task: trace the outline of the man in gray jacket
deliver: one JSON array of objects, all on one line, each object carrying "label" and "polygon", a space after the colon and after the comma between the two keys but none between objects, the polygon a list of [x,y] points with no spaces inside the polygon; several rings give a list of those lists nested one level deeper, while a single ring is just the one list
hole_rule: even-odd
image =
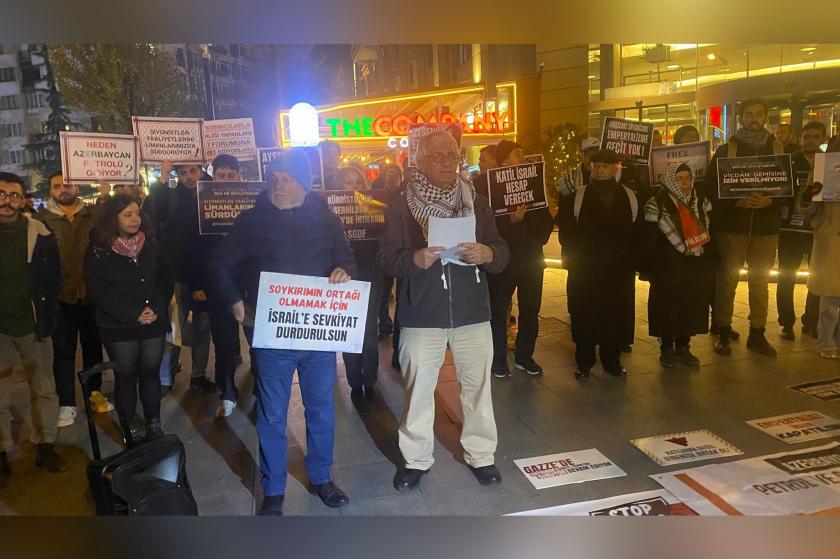
[{"label": "man in gray jacket", "polygon": [[[501,482],[501,476],[494,464],[497,436],[491,397],[490,380],[493,351],[486,272],[498,273],[505,269],[510,257],[508,247],[497,231],[487,199],[476,193],[469,181],[457,173],[460,155],[455,139],[442,130],[426,136],[419,143],[417,157],[418,168],[408,175],[406,192],[393,200],[386,216],[386,232],[380,244],[378,259],[384,273],[402,280],[397,309],[400,332],[399,361],[405,378],[406,400],[398,435],[405,466],[394,478],[395,489],[407,492],[419,486],[420,479],[433,465],[434,432],[434,392],[447,347],[451,350],[460,384],[464,419],[461,437],[465,461],[481,484],[488,485]],[[439,253],[446,247],[428,246],[429,221],[431,217],[446,218],[465,217],[475,215],[475,243],[460,243],[459,264],[441,258]]]}]

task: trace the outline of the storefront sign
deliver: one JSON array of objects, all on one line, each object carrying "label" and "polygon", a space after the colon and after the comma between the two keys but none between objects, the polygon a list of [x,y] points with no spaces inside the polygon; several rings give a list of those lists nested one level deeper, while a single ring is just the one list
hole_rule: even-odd
[{"label": "storefront sign", "polygon": [[339,139],[353,137],[377,137],[404,136],[408,135],[410,126],[414,124],[460,124],[465,134],[484,133],[502,133],[511,131],[510,115],[507,111],[486,113],[482,119],[475,115],[444,113],[439,115],[432,113],[425,115],[418,113],[401,113],[394,115],[387,114],[374,117],[363,117],[345,118],[331,117],[323,119],[327,126],[329,137]]},{"label": "storefront sign", "polygon": [[139,138],[139,147],[140,161],[147,163],[160,163],[167,160],[179,164],[204,164],[202,121],[200,118],[173,118],[139,117],[134,116],[132,120],[134,133]]},{"label": "storefront sign", "polygon": [[130,135],[96,134],[76,132],[59,132],[63,181],[72,184],[89,184],[100,180],[113,184],[138,184],[137,145],[137,137]]},{"label": "storefront sign", "polygon": [[840,401],[840,377],[836,377],[829,379],[809,382],[788,387],[792,389],[824,401]]},{"label": "storefront sign", "polygon": [[385,230],[386,190],[352,191],[322,190],[317,192],[328,204],[332,212],[342,220],[347,238],[352,241],[361,240],[375,240],[381,238]]},{"label": "storefront sign", "polygon": [[328,278],[266,272],[261,272],[260,277],[252,347],[263,349],[277,349],[357,353],[362,351],[370,287],[370,282],[351,281],[341,284],[330,284]]},{"label": "storefront sign", "polygon": [[221,154],[231,155],[241,161],[251,161],[256,159],[257,151],[252,118],[240,118],[238,119],[231,119],[208,121],[203,122],[203,129],[205,160],[209,164],[217,156]]},{"label": "storefront sign", "polygon": [[710,157],[710,145],[708,141],[652,148],[650,159],[650,179],[651,185],[664,185],[664,178],[682,164],[686,164],[692,169],[695,182],[704,178]]},{"label": "storefront sign", "polygon": [[805,411],[762,419],[747,421],[748,424],[788,444],[792,444],[825,438],[840,436],[840,421],[816,411]]},{"label": "storefront sign", "polygon": [[198,181],[197,186],[197,192],[199,223],[199,231],[201,235],[222,234],[228,233],[232,227],[235,219],[241,212],[254,207],[258,195],[267,185],[263,182],[240,182]]},{"label": "storefront sign", "polygon": [[545,165],[543,161],[491,169],[487,173],[488,197],[495,216],[505,215],[513,213],[523,204],[527,205],[529,211],[547,207],[545,188],[544,171]]},{"label": "storefront sign", "polygon": [[659,465],[664,466],[712,459],[743,454],[742,451],[707,430],[692,431],[632,440],[631,443]]},{"label": "storefront sign", "polygon": [[625,517],[664,516],[697,516],[697,514],[666,490],[654,490],[583,502],[574,503],[512,514],[507,516],[602,516]]},{"label": "storefront sign", "polygon": [[531,458],[514,460],[515,464],[536,489],[540,489],[603,479],[626,476],[627,474],[596,449],[589,449],[580,451],[542,456]]},{"label": "storefront sign", "polygon": [[605,117],[601,141],[601,148],[611,150],[618,154],[620,159],[640,164],[647,164],[651,153],[654,125],[650,123],[628,120],[612,117]]},{"label": "storefront sign", "polygon": [[792,170],[791,157],[789,153],[781,155],[766,155],[717,159],[718,187],[719,198],[727,198],[732,199],[745,198],[754,193],[772,197],[793,197],[796,178]]}]

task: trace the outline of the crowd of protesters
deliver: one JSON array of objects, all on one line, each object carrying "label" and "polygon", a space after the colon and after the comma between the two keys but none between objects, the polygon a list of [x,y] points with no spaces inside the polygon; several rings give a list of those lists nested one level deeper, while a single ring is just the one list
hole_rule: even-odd
[{"label": "crowd of protesters", "polygon": [[[820,356],[840,360],[840,274],[834,273],[840,253],[840,202],[818,198],[822,185],[811,180],[815,155],[827,138],[824,125],[808,122],[797,145],[781,127],[774,137],[766,128],[767,104],[755,98],[739,104],[739,129],[716,153],[702,181],[689,165],[679,165],[652,188],[645,168],[624,163],[594,137],[582,140],[580,165],[555,185],[560,195],[556,215],[522,205],[509,214],[495,217],[485,194],[487,170],[526,162],[523,146],[507,140],[480,150],[479,173],[470,179],[459,173],[460,149],[448,131],[436,131],[420,139],[413,168],[386,165],[372,186],[359,167],[339,167],[340,146],[324,142],[322,187],[357,191],[386,190],[385,231],[381,239],[348,241],[341,221],[314,192],[309,158],[299,149],[286,150],[266,171],[267,186],[253,208],[240,213],[228,235],[199,235],[196,191],[198,180],[241,181],[237,159],[222,154],[212,162],[212,177],[199,165],[175,165],[176,187],[159,182],[146,198],[143,184],[104,188],[96,204],[83,204],[78,189],[57,172],[49,177],[51,199],[42,211],[27,211],[27,184],[15,174],[0,173],[0,419],[0,488],[12,475],[7,453],[13,448],[10,403],[15,356],[19,356],[31,394],[31,436],[37,465],[55,473],[67,470],[67,462],[53,449],[59,428],[73,424],[76,414],[75,360],[79,343],[85,369],[107,358],[116,363],[114,404],[101,392],[102,378],[92,378],[90,404],[97,414],[117,407],[128,420],[131,439],[162,436],[160,407],[178,372],[181,345],[192,348],[190,388],[203,394],[221,393],[216,415],[227,418],[237,405],[236,367],[240,361],[240,324],[250,345],[260,272],[273,272],[326,277],[334,284],[356,279],[371,282],[363,351],[342,355],[354,407],[367,416],[379,373],[379,339],[393,333],[393,367],[402,372],[406,397],[397,439],[404,461],[392,482],[399,492],[415,489],[434,464],[434,391],[447,349],[451,352],[461,390],[463,459],[481,485],[501,483],[495,460],[497,437],[491,394],[491,377],[509,377],[508,329],[515,292],[518,330],[511,348],[513,368],[535,377],[544,371],[534,358],[545,267],[543,249],[556,225],[567,275],[568,305],[578,378],[588,377],[598,354],[604,371],[617,377],[627,373],[620,360],[635,340],[636,275],[649,282],[648,335],[660,339],[662,367],[698,366],[701,362],[691,351],[691,337],[713,331],[716,353],[729,356],[738,333],[732,329],[733,301],[746,263],[750,312],[746,348],[768,357],[777,353],[765,336],[768,311],[768,280],[778,252],[777,304],[782,339],[795,339],[793,289],[801,259],[810,257],[807,305],[801,320],[803,334],[817,337]],[[251,349],[264,499],[259,514],[281,515],[286,487],[286,426],[293,377],[297,371],[305,412],[309,490],[328,506],[341,507],[350,501],[331,477],[335,431],[336,355],[327,352],[271,349]],[[754,195],[737,200],[719,198],[714,164],[718,158],[791,153],[799,184],[792,199]],[[461,243],[457,261],[440,255],[444,247],[428,246],[430,218],[475,217],[475,242]],[[700,141],[697,129],[685,125],[674,134],[674,144]],[[215,382],[207,378],[211,340],[215,354]],[[395,283],[396,313],[390,317],[389,300]],[[165,161],[161,176],[167,179],[174,166]],[[836,137],[828,151],[840,151]]]}]

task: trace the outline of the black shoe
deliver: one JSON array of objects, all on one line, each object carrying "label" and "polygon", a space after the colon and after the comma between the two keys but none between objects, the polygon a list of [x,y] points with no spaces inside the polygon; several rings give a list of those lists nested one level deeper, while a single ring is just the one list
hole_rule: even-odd
[{"label": "black shoe", "polygon": [[8,483],[10,477],[12,473],[12,469],[8,460],[7,453],[5,452],[0,452],[0,490],[2,490]]},{"label": "black shoe", "polygon": [[395,351],[392,356],[391,363],[392,368],[398,371],[401,371],[401,366],[399,360],[398,355]]},{"label": "black shoe", "polygon": [[481,485],[492,485],[501,483],[502,479],[499,471],[495,465],[486,466],[475,468],[471,466],[468,466]]},{"label": "black shoe", "polygon": [[199,377],[191,377],[190,384],[191,388],[194,388],[204,394],[211,394],[217,391],[218,387],[214,382],[203,376]]},{"label": "black shoe", "polygon": [[793,341],[796,337],[792,326],[782,326],[780,333],[780,338],[784,340]]},{"label": "black shoe", "polygon": [[505,363],[498,364],[493,364],[491,369],[494,377],[499,378],[505,378],[510,376],[511,374],[507,364]]},{"label": "black shoe", "polygon": [[818,338],[818,334],[817,329],[815,326],[803,326],[802,329],[802,333],[804,336],[808,336],[815,339]]},{"label": "black shoe", "polygon": [[621,346],[620,347],[620,351],[623,353],[631,353],[632,351],[632,345],[623,345]]},{"label": "black shoe", "polygon": [[370,411],[366,401],[363,387],[351,388],[351,401],[359,414],[359,415],[364,416],[368,415]]},{"label": "black shoe", "polygon": [[273,496],[264,496],[260,509],[257,513],[258,516],[283,516],[282,509],[284,502],[284,495],[277,495]]},{"label": "black shoe", "polygon": [[172,386],[162,385],[161,384],[160,395],[161,400],[167,396],[172,390]]},{"label": "black shoe", "polygon": [[740,333],[734,330],[730,327],[729,336],[730,341],[735,341],[739,340],[741,336]]},{"label": "black shoe", "polygon": [[580,379],[585,378],[589,378],[590,374],[590,370],[589,368],[585,368],[578,366],[574,374],[576,378]]},{"label": "black shoe", "polygon": [[687,366],[696,367],[700,365],[700,360],[696,356],[692,354],[688,345],[682,346],[678,345],[674,354],[677,361]]},{"label": "black shoe", "polygon": [[318,485],[309,484],[308,491],[313,495],[317,495],[326,506],[333,508],[338,508],[348,504],[349,500],[348,496],[336,485],[331,481],[326,483]]},{"label": "black shoe", "polygon": [[411,491],[419,487],[421,478],[427,474],[428,470],[424,470],[405,468],[397,472],[393,481],[394,486],[398,491],[403,492]]},{"label": "black shoe", "polygon": [[765,328],[750,328],[750,333],[747,340],[747,348],[760,354],[767,356],[775,357],[777,354],[776,350],[769,344],[764,335]]},{"label": "black shoe", "polygon": [[678,365],[678,361],[673,348],[662,348],[659,360],[661,365],[666,368],[673,368]]},{"label": "black shoe", "polygon": [[731,355],[730,341],[732,332],[731,326],[718,326],[718,339],[715,341],[714,350],[718,355],[727,356]]},{"label": "black shoe", "polygon": [[145,438],[148,440],[156,439],[164,436],[164,433],[162,429],[161,423],[159,418],[155,418],[146,422],[146,434]]},{"label": "black shoe", "polygon": [[55,452],[53,443],[35,444],[36,456],[35,465],[46,469],[52,473],[57,473],[66,471],[69,467],[67,461]]},{"label": "black shoe", "polygon": [[610,369],[606,369],[606,372],[611,375],[615,377],[619,377],[627,375],[628,371],[622,366],[617,367],[619,368]]},{"label": "black shoe", "polygon": [[128,432],[123,434],[123,441],[127,446],[135,444],[140,441],[141,437],[140,420],[136,416],[128,421]]},{"label": "black shoe", "polygon": [[364,388],[364,396],[366,401],[370,402],[375,401],[376,396],[377,392],[374,385],[366,385],[362,388]]},{"label": "black shoe", "polygon": [[515,368],[518,370],[523,371],[527,374],[533,376],[537,376],[543,373],[543,368],[537,363],[536,363],[532,357],[523,358],[515,357]]}]

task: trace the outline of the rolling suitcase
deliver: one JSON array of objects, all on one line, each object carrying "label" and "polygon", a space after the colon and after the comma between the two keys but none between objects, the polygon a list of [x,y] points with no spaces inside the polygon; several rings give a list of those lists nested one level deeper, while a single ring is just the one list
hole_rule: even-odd
[{"label": "rolling suitcase", "polygon": [[197,515],[198,511],[187,477],[185,465],[186,455],[184,446],[176,435],[170,434],[151,440],[132,440],[127,421],[117,405],[119,423],[126,445],[125,449],[107,458],[102,458],[89,398],[90,392],[88,381],[92,375],[116,368],[116,363],[108,362],[92,367],[79,373],[93,455],[93,459],[87,466],[87,476],[97,515]]}]

